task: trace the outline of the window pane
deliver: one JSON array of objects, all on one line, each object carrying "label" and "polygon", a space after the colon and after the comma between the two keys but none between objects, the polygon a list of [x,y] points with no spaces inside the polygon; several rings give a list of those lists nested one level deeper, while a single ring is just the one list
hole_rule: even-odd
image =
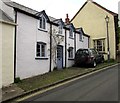
[{"label": "window pane", "polygon": [[40,46],[37,42],[36,54],[36,56],[40,56]]},{"label": "window pane", "polygon": [[80,32],[79,37],[79,39],[82,40],[82,34]]},{"label": "window pane", "polygon": [[73,31],[71,29],[69,32],[70,37],[73,37]]},{"label": "window pane", "polygon": [[71,46],[69,49],[69,54],[68,52],[69,56],[68,54],[69,58],[73,58],[73,48]]},{"label": "window pane", "polygon": [[39,27],[42,28],[42,18],[40,17],[39,21],[40,19],[40,22]]},{"label": "window pane", "polygon": [[43,29],[46,29],[45,24],[46,26],[45,18],[43,16]]},{"label": "window pane", "polygon": [[39,42],[37,42],[36,49],[36,56],[39,57],[45,57],[45,46],[47,46],[43,43]]},{"label": "window pane", "polygon": [[45,57],[45,45],[42,44],[41,47],[41,57]]},{"label": "window pane", "polygon": [[95,40],[93,41],[94,45],[94,48],[98,50],[96,51],[99,51],[104,52],[105,50],[105,42],[104,44],[105,40],[103,39],[99,39],[101,40]]},{"label": "window pane", "polygon": [[36,56],[39,57],[40,57],[40,51],[39,53],[37,52]]},{"label": "window pane", "polygon": [[62,34],[62,26],[60,24],[59,29],[59,33]]}]

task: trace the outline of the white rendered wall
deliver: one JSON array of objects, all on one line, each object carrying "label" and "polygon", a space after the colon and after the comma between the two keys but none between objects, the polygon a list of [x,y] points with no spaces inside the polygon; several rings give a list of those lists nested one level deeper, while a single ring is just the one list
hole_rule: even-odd
[{"label": "white rendered wall", "polygon": [[83,40],[81,42],[79,39],[79,34],[76,34],[76,42],[77,40],[76,45],[76,50],[77,50],[81,48],[88,48],[89,43],[88,42],[89,37],[88,39],[88,37],[83,35]]},{"label": "white rendered wall", "polygon": [[[49,71],[49,43],[50,45],[49,38],[50,37],[48,33],[49,32],[43,32],[42,30],[42,32],[38,30],[38,20],[34,18],[21,13],[18,13],[17,16],[17,25],[18,23],[17,32],[17,51],[16,70],[17,68],[16,73],[16,77],[20,77],[21,79],[26,78],[37,75],[45,73]],[[46,51],[47,49],[46,57],[48,57],[48,59],[47,60],[43,60],[35,59],[36,55],[35,57],[36,51],[35,53],[36,49],[36,43],[37,41],[41,41],[46,43],[47,48]],[[46,26],[49,28],[49,25]]]},{"label": "white rendered wall", "polygon": [[[67,67],[71,67],[74,64],[74,59],[73,60],[71,60],[68,58],[68,49],[69,49],[69,47],[73,47],[73,52],[75,48],[74,48],[74,39],[69,38],[69,30],[67,30]],[[75,56],[73,55],[73,57]],[[74,32],[73,33],[74,33]],[[74,35],[74,34],[73,34]],[[74,54],[74,53],[73,54]]]}]

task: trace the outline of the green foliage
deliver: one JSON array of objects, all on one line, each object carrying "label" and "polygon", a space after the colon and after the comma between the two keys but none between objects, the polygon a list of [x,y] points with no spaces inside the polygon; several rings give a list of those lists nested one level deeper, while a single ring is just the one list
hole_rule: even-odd
[{"label": "green foliage", "polygon": [[58,67],[55,67],[54,66],[53,71],[58,69],[56,68]]},{"label": "green foliage", "polygon": [[119,40],[119,44],[120,42],[120,27],[117,27],[117,33]]},{"label": "green foliage", "polygon": [[21,81],[20,77],[16,77],[18,78],[15,78],[15,83],[20,83]]}]

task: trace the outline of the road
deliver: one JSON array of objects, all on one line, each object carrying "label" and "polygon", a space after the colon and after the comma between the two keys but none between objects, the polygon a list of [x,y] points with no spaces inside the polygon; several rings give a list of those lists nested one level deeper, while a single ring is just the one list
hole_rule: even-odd
[{"label": "road", "polygon": [[118,101],[118,69],[120,66],[119,64],[119,67],[117,66],[111,68],[101,72],[79,79],[72,82],[59,87],[38,95],[30,98],[25,101],[31,101],[29,102],[36,101]]}]

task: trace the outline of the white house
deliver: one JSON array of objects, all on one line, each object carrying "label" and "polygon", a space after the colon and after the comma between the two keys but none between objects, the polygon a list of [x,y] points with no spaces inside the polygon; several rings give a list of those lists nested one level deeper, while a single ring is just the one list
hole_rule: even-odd
[{"label": "white house", "polygon": [[[44,10],[40,12],[36,11],[14,2],[7,2],[6,4],[9,6],[14,8],[15,21],[18,26],[15,29],[16,32],[15,37],[15,44],[16,48],[15,53],[15,77],[19,77],[22,79],[31,77],[36,75],[43,74],[48,72],[53,71],[54,68],[62,69],[64,67],[69,67],[73,65],[74,63],[74,59],[75,53],[78,49],[83,47],[88,48],[89,36],[85,35],[82,29],[75,29],[73,25],[73,24],[67,22],[65,23],[60,19],[56,19],[47,15]],[[80,39],[82,35],[82,40],[78,39],[79,37]]]}]

